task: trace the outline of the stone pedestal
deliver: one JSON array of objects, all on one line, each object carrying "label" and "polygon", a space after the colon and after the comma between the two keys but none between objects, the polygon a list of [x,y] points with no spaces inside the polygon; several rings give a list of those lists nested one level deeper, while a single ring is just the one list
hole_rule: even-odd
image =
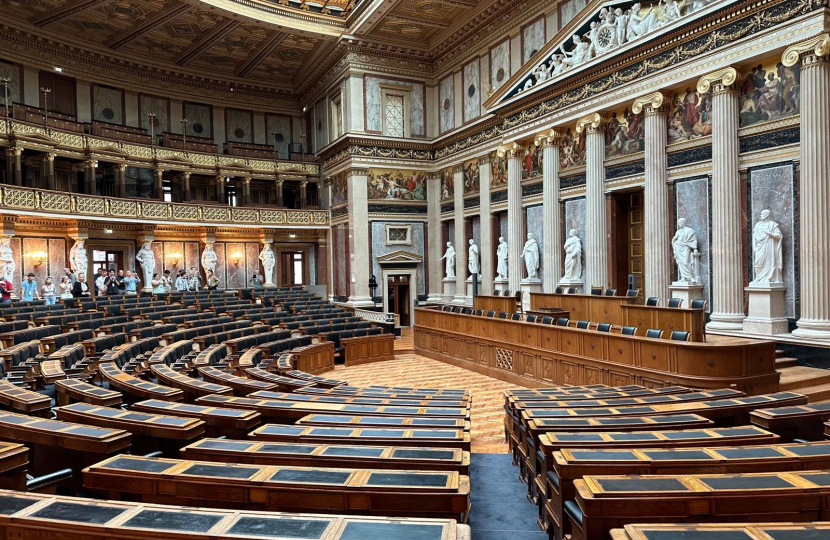
[{"label": "stone pedestal", "polygon": [[673,282],[669,288],[671,296],[671,298],[678,298],[683,300],[682,307],[686,308],[690,307],[692,300],[696,300],[703,299],[703,285],[695,283]]},{"label": "stone pedestal", "polygon": [[445,302],[452,302],[455,296],[456,288],[456,278],[443,278],[443,296],[442,300]]},{"label": "stone pedestal", "polygon": [[566,293],[570,287],[575,287],[578,294],[582,294],[583,282],[580,280],[563,278],[559,281],[558,286],[562,287]]},{"label": "stone pedestal", "polygon": [[748,315],[743,321],[743,331],[749,333],[770,335],[788,333],[788,321],[785,315],[785,299],[786,287],[781,283],[771,283],[766,285],[752,285],[743,289],[748,293],[749,303]]},{"label": "stone pedestal", "polygon": [[[473,288],[472,275],[466,279],[466,295],[471,303],[473,296]],[[480,276],[478,278],[478,293],[483,295],[482,288],[482,280]]]},{"label": "stone pedestal", "polygon": [[541,293],[543,290],[543,283],[541,279],[537,278],[526,278],[521,281],[522,301],[522,307],[524,311],[530,309],[530,293]]},{"label": "stone pedestal", "polygon": [[499,291],[499,294],[502,294],[504,290],[509,289],[509,280],[506,278],[497,278],[493,281],[494,287],[493,291],[495,295],[495,291]]}]

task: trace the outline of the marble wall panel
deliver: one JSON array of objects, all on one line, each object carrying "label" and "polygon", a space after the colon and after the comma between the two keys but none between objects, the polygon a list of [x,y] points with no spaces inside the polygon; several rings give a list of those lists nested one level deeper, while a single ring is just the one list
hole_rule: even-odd
[{"label": "marble wall panel", "polygon": [[497,89],[508,80],[511,74],[510,65],[510,39],[508,37],[490,50],[490,84],[495,91]]},{"label": "marble wall panel", "polygon": [[786,289],[786,317],[796,318],[796,306],[797,288],[795,260],[797,251],[795,202],[793,166],[791,162],[770,167],[749,169],[751,215],[748,231],[750,251],[750,281],[753,277],[752,229],[760,219],[760,213],[765,209],[769,209],[771,213],[770,219],[778,224],[783,236],[783,276]]},{"label": "marble wall panel", "polygon": [[164,257],[162,266],[164,270],[170,270],[172,279],[175,278],[179,270],[183,269],[187,269],[185,257],[184,244],[181,242],[163,242],[163,255]]},{"label": "marble wall panel", "polygon": [[346,251],[346,232],[347,228],[345,224],[339,224],[334,228],[333,243],[333,266],[336,295],[348,296],[348,285],[346,267],[347,254]]},{"label": "marble wall panel", "polygon": [[[526,207],[526,227],[527,233],[532,233],[539,246],[539,268],[537,277],[543,280],[544,270],[544,251],[546,247],[543,243],[544,215],[542,204]],[[526,277],[526,269],[523,263],[523,268]]]},{"label": "marble wall panel", "polygon": [[186,132],[188,136],[212,138],[212,108],[208,105],[185,102],[183,105],[183,115],[188,121],[186,128]]},{"label": "marble wall panel", "polygon": [[[377,259],[380,256],[397,251],[402,251],[419,255],[423,258],[425,254],[425,245],[424,222],[406,222],[396,221],[392,222],[382,221],[372,221],[371,226],[371,250],[373,258],[372,263],[372,272],[380,284],[382,274]],[[397,225],[412,225],[412,245],[386,245],[386,224]],[[417,295],[426,294],[426,274],[423,262],[417,264]],[[382,295],[382,290],[377,290],[378,297]]]},{"label": "marble wall panel", "polygon": [[124,124],[123,90],[94,85],[92,87],[92,96],[93,120],[117,124]]},{"label": "marble wall panel", "polygon": [[[448,223],[448,241],[452,243],[454,247],[458,248],[457,247],[459,246],[455,246],[455,221],[451,219]],[[447,249],[444,246],[442,253]]]},{"label": "marble wall panel", "polygon": [[290,116],[266,114],[266,144],[273,145],[276,143],[277,152],[281,159],[288,158],[290,149],[289,146],[293,139],[292,132],[292,119]]},{"label": "marble wall panel", "polygon": [[[0,61],[0,77],[9,79],[10,81],[8,85],[8,101],[10,108],[13,103],[18,102],[22,102],[21,95],[21,71],[19,66],[12,64]],[[5,106],[5,101],[2,95],[2,90],[0,90],[0,106]]]},{"label": "marble wall panel", "polygon": [[507,212],[503,212],[499,214],[499,232],[500,236],[507,240],[508,236],[508,216]]},{"label": "marble wall panel", "polygon": [[[155,266],[154,273],[158,273],[161,277],[163,274],[163,272],[166,268],[166,262],[163,257],[164,253],[163,246],[162,242],[154,241],[151,245],[151,249],[153,253],[155,262]],[[93,265],[90,261],[90,267]],[[90,257],[91,262],[92,257]],[[140,268],[140,265],[137,266]]]},{"label": "marble wall panel", "polygon": [[426,91],[424,86],[420,84],[413,84],[413,89],[410,93],[410,134],[414,137],[426,137],[426,120],[425,97]]},{"label": "marble wall panel", "polygon": [[170,104],[167,98],[158,97],[141,94],[139,97],[140,126],[150,132],[150,120],[147,114],[152,113],[156,115],[155,121],[154,134],[159,135],[163,132],[168,132],[171,130],[170,119]]},{"label": "marble wall panel", "polygon": [[[250,278],[253,274],[254,271],[258,271],[262,276],[264,270],[259,259],[259,254],[261,250],[261,246],[257,243],[250,242],[245,244],[245,287],[250,287]],[[278,265],[275,265],[275,273]]]},{"label": "marble wall panel", "polygon": [[52,276],[53,280],[56,284],[60,282],[60,278],[63,274],[63,270],[67,265],[67,260],[68,250],[66,240],[61,238],[51,238],[48,242],[48,275]]},{"label": "marble wall panel", "polygon": [[309,284],[316,285],[317,283],[318,260],[317,251],[313,245],[310,245],[307,251],[309,270]]},{"label": "marble wall panel", "polygon": [[[695,231],[698,242],[698,250],[701,254],[700,261],[701,279],[704,285],[704,297],[711,306],[710,260],[710,224],[709,189],[708,177],[700,177],[687,180],[679,180],[675,182],[675,194],[676,202],[675,213],[676,219],[685,218],[688,226]],[[670,231],[673,237],[676,228],[676,224],[672,224]]]},{"label": "marble wall panel", "polygon": [[[30,272],[35,274],[35,280],[39,286],[43,284],[46,277],[49,271],[48,260],[48,243],[47,239],[41,238],[22,238],[22,276],[28,275]],[[47,255],[41,259],[33,255],[44,253]],[[39,260],[43,262],[38,266],[34,266]]]},{"label": "marble wall panel", "polygon": [[327,128],[328,124],[326,110],[326,100],[321,100],[314,106],[312,121],[312,133],[314,144],[314,151],[318,150],[327,144]]},{"label": "marble wall panel", "polygon": [[226,109],[226,140],[232,142],[253,143],[253,119],[251,111],[247,111],[232,109]]},{"label": "marble wall panel", "polygon": [[409,98],[409,110],[410,130],[411,136],[422,137],[426,136],[425,119],[425,87],[423,83],[407,79],[401,79],[381,78],[365,74],[364,79],[366,132],[381,133],[383,109],[381,84],[410,87]]},{"label": "marble wall panel", "polygon": [[545,35],[545,17],[540,17],[529,25],[522,28],[522,62],[525,63],[546,44]]},{"label": "marble wall panel", "polygon": [[[225,243],[227,262],[227,279],[225,288],[244,288],[246,283],[246,268],[245,245],[241,243]],[[237,254],[239,257],[239,261],[237,264]]]},{"label": "marble wall panel", "polygon": [[226,243],[214,243],[214,250],[217,256],[216,269],[216,276],[220,282],[218,286],[220,288],[227,288],[228,279],[227,278],[227,260],[228,260],[226,247]]},{"label": "marble wall panel", "polygon": [[563,28],[569,22],[579,13],[586,4],[586,0],[569,0],[565,2],[562,2],[559,6],[559,28]]},{"label": "marble wall panel", "polygon": [[440,132],[443,133],[451,130],[455,127],[454,116],[454,77],[450,75],[440,81],[439,86],[440,129]]},{"label": "marble wall panel", "polygon": [[[565,239],[567,238],[571,229],[575,229],[582,244],[583,250],[582,260],[583,264],[583,275],[584,277],[586,256],[585,250],[586,248],[586,199],[582,196],[581,198],[569,199],[565,201],[565,225],[563,234]],[[564,243],[564,239],[560,239]]]},{"label": "marble wall panel", "polygon": [[480,115],[480,97],[481,92],[479,76],[479,60],[477,56],[475,59],[467,64],[463,68],[463,120],[465,123],[475,119]]},{"label": "marble wall panel", "polygon": [[[475,243],[481,251],[482,244],[481,240],[481,236],[480,217],[472,217],[472,237]],[[483,258],[483,254],[480,253],[480,259]]]},{"label": "marble wall panel", "polygon": [[204,273],[204,269],[202,269],[200,259],[201,255],[200,244],[197,242],[186,242],[184,245],[184,255],[187,271],[195,267],[199,272]]}]

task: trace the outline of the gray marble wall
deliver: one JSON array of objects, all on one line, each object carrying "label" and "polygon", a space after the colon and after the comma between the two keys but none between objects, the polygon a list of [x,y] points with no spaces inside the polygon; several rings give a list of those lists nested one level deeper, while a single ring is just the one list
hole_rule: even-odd
[{"label": "gray marble wall", "polygon": [[451,130],[455,127],[454,106],[454,76],[451,74],[439,82],[439,100],[440,122],[440,132],[443,133]]},{"label": "gray marble wall", "polygon": [[426,136],[424,120],[425,115],[424,104],[424,98],[425,88],[423,84],[415,81],[396,79],[388,79],[364,75],[365,93],[366,123],[366,130],[380,133],[382,129],[382,116],[383,112],[382,95],[380,84],[384,83],[397,85],[411,86],[410,97],[410,126],[411,136]]},{"label": "gray marble wall", "polygon": [[[392,252],[401,251],[412,253],[425,257],[424,222],[400,222],[372,221],[371,226],[372,259],[372,271],[379,283],[381,283],[381,268],[377,261],[378,257]],[[386,224],[399,225],[412,225],[412,245],[386,245]],[[417,265],[417,294],[422,295],[426,294],[425,268],[423,262]],[[378,296],[382,295],[382,291],[378,291]]]},{"label": "gray marble wall", "polygon": [[770,219],[778,223],[783,236],[783,275],[786,288],[786,317],[796,318],[796,306],[797,288],[795,258],[797,247],[795,234],[796,222],[794,203],[794,174],[792,162],[769,167],[749,169],[751,218],[748,229],[750,251],[749,278],[753,280],[752,247],[752,229],[760,219],[760,213],[765,209],[769,209],[771,213]]},{"label": "gray marble wall", "polygon": [[568,236],[570,230],[575,229],[582,244],[583,250],[582,258],[583,264],[583,277],[585,274],[585,263],[587,254],[585,253],[586,239],[586,228],[585,224],[586,212],[586,199],[583,197],[580,198],[565,200],[565,225],[563,233],[564,238],[559,240],[564,246],[564,241]]},{"label": "gray marble wall", "polygon": [[481,235],[480,218],[475,216],[472,220],[472,235],[474,241],[477,246],[481,249]]},{"label": "gray marble wall", "polygon": [[186,128],[188,136],[192,136],[210,138],[212,135],[212,110],[210,106],[206,105],[191,103],[183,103],[183,110],[184,118],[189,119]]},{"label": "gray marble wall", "polygon": [[[20,69],[18,66],[8,63],[0,61],[0,77],[9,79],[8,87],[9,99],[8,98],[9,105],[16,102],[22,102],[21,93]],[[0,87],[0,104],[5,107],[5,104],[2,93],[2,87]]]},{"label": "gray marble wall", "polygon": [[[527,233],[532,233],[539,246],[539,263],[538,278],[543,279],[545,269],[543,264],[544,258],[544,253],[547,248],[543,243],[544,218],[543,205],[534,205],[526,208],[526,225]],[[522,265],[523,268],[526,274],[526,268]]]},{"label": "gray marble wall", "polygon": [[545,45],[545,18],[541,17],[522,29],[522,41],[523,49],[522,53],[523,63],[525,63],[537,52]]},{"label": "gray marble wall", "polygon": [[251,111],[247,111],[232,109],[226,109],[226,140],[232,142],[253,143],[253,119]]},{"label": "gray marble wall", "polygon": [[347,225],[343,224],[338,224],[334,229],[333,240],[334,244],[333,249],[333,259],[332,263],[334,271],[335,284],[336,290],[335,295],[341,295],[348,296],[349,292],[349,285],[348,281],[349,277],[346,270],[346,262],[348,259],[348,255],[346,251]]},{"label": "gray marble wall", "polygon": [[499,235],[505,238],[505,241],[508,237],[508,216],[507,212],[503,212],[499,214]]},{"label": "gray marble wall", "polygon": [[123,91],[95,85],[92,87],[93,111],[93,120],[117,124],[124,124],[123,97]]},{"label": "gray marble wall", "polygon": [[491,49],[490,54],[490,83],[494,90],[497,90],[503,83],[507,81],[511,74],[510,65],[510,39],[506,39]]},{"label": "gray marble wall", "polygon": [[475,119],[480,115],[481,89],[479,78],[480,71],[479,66],[479,60],[477,57],[463,67],[463,87],[463,121],[468,122]]},{"label": "gray marble wall", "polygon": [[[454,245],[455,243],[454,220],[450,220],[448,223],[448,238],[447,236],[448,241],[453,243],[454,247],[458,247]],[[442,255],[445,250],[446,250],[446,246],[442,246]]]},{"label": "gray marble wall", "polygon": [[[675,196],[676,200],[675,215],[676,219],[685,218],[688,226],[695,231],[698,242],[698,249],[700,253],[701,279],[704,285],[704,298],[708,300],[711,307],[710,258],[710,223],[709,186],[707,176],[686,180],[679,180],[675,182]],[[676,229],[676,223],[671,225],[671,234],[673,237]],[[740,245],[735,247],[740,250]]]}]

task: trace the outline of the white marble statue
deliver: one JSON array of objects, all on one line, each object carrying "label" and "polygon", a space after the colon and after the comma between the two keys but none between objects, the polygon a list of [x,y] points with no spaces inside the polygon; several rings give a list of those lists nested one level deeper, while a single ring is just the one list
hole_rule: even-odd
[{"label": "white marble statue", "polygon": [[85,247],[85,243],[83,239],[79,238],[78,237],[70,250],[69,255],[70,268],[76,275],[86,275],[88,266],[88,256]]},{"label": "white marble statue", "polygon": [[276,263],[276,259],[270,243],[265,243],[263,248],[259,255],[259,259],[263,266],[263,276],[265,281],[264,285],[268,286],[273,285],[273,273]]},{"label": "white marble statue", "polygon": [[565,269],[564,280],[569,280],[576,281],[581,279],[582,275],[582,245],[575,229],[569,230],[569,236],[564,245],[565,257]]},{"label": "white marble statue", "polygon": [[148,290],[152,288],[151,282],[155,269],[155,259],[154,254],[151,248],[151,242],[146,241],[136,255],[136,259],[139,263],[142,269],[144,278],[143,281],[145,290]]},{"label": "white marble statue", "polygon": [[507,279],[508,275],[508,262],[509,248],[503,237],[499,237],[499,244],[497,248],[497,271],[498,279]]},{"label": "white marble statue", "polygon": [[559,47],[564,57],[564,60],[568,62],[569,65],[574,66],[587,62],[590,58],[589,50],[590,48],[590,44],[582,40],[580,36],[574,35],[572,39],[574,47],[571,51],[565,51],[563,47]]},{"label": "white marble statue", "polygon": [[696,275],[694,255],[697,251],[698,247],[698,243],[695,232],[691,227],[687,226],[686,219],[681,217],[677,222],[677,230],[671,242],[675,261],[678,268],[678,279],[677,283],[696,283]]},{"label": "white marble statue", "polygon": [[479,254],[479,250],[473,239],[469,239],[468,258],[468,269],[471,275],[474,274],[480,274]]},{"label": "white marble statue", "polygon": [[16,264],[14,260],[13,253],[10,244],[11,236],[0,236],[0,276],[11,282],[14,276],[16,268]]},{"label": "white marble statue", "polygon": [[214,242],[206,242],[204,249],[201,256],[201,264],[205,271],[210,270],[215,276],[216,270],[216,265],[218,257],[214,250]]},{"label": "white marble statue", "polygon": [[440,260],[445,260],[445,277],[448,279],[452,279],[456,277],[455,270],[455,263],[456,255],[455,250],[451,242],[447,242],[447,250]]},{"label": "white marble statue", "polygon": [[757,285],[783,282],[783,276],[782,272],[783,262],[782,250],[783,246],[783,236],[778,224],[770,219],[770,211],[766,209],[760,213],[760,219],[754,227],[752,237],[754,278],[750,285]]},{"label": "white marble statue", "polygon": [[528,233],[526,242],[523,249],[522,253],[527,271],[527,275],[528,279],[537,279],[537,274],[539,266],[540,257],[539,246],[532,233]]}]

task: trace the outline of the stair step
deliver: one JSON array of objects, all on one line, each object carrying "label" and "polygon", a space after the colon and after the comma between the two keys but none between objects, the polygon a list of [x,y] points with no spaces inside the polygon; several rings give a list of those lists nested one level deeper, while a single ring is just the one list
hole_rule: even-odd
[{"label": "stair step", "polygon": [[826,384],[830,386],[830,370],[800,366],[792,366],[780,370],[781,377],[780,382],[780,390],[800,392],[802,388],[812,387]]},{"label": "stair step", "polygon": [[808,397],[809,403],[813,403],[821,401],[830,400],[830,384],[822,384],[818,385],[812,386],[797,389],[797,392]]},{"label": "stair step", "polygon": [[797,366],[797,358],[789,357],[777,357],[775,361],[775,369],[781,369],[789,367]]},{"label": "stair step", "polygon": [[776,359],[779,358],[783,357],[786,353],[782,350],[778,349],[776,349],[775,354]]}]

